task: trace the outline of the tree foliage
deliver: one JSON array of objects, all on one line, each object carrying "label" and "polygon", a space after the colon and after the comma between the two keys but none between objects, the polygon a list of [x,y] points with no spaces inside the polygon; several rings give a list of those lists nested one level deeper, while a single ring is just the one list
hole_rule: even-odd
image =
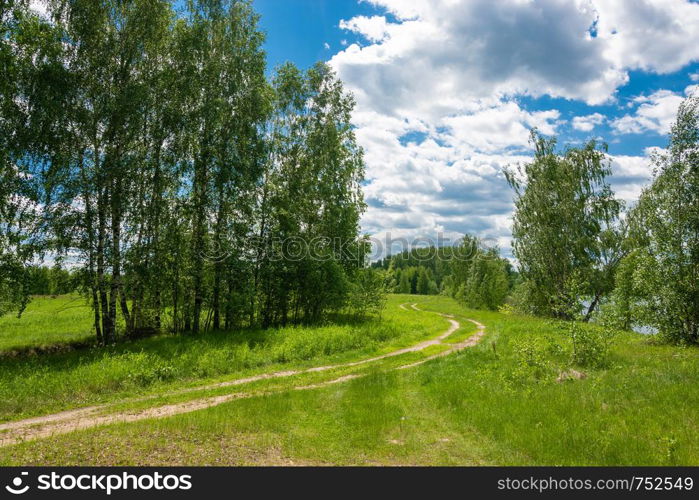
[{"label": "tree foliage", "polygon": [[515,209],[513,229],[514,254],[518,261],[527,294],[525,301],[531,312],[567,319],[574,317],[581,309],[583,300],[590,300],[584,317],[588,318],[601,299],[613,289],[614,270],[623,254],[621,244],[623,232],[618,218],[623,204],[616,199],[607,181],[611,171],[610,162],[606,159],[605,150],[592,141],[580,148],[570,148],[561,154],[556,153],[556,140],[543,137],[533,130],[531,139],[535,150],[533,161],[506,172],[507,179],[515,194]]},{"label": "tree foliage", "polygon": [[485,249],[475,237],[466,236],[455,246],[417,248],[384,258],[374,263],[372,267],[385,269],[387,288],[395,293],[431,295],[440,293],[454,297],[468,307],[495,310],[504,303],[514,283],[516,274],[508,260],[501,257],[497,248]]},{"label": "tree foliage", "polygon": [[672,341],[694,343],[699,342],[699,97],[689,97],[679,108],[676,121],[671,131],[669,148],[655,157],[655,175],[653,183],[642,193],[639,202],[630,215],[631,225],[630,244],[634,249],[620,267],[618,278],[619,285],[615,295],[616,312],[626,326],[635,323],[654,327]]},{"label": "tree foliage", "polygon": [[27,2],[1,3],[0,62],[4,75],[0,83],[0,215],[0,312],[21,307],[31,289],[24,285],[31,260],[49,254],[70,263],[93,307],[96,336],[107,344],[121,336],[164,329],[195,332],[251,324],[268,325],[312,321],[347,306],[355,279],[362,283],[367,245],[359,236],[359,219],[364,208],[361,187],[365,166],[350,123],[354,101],[327,65],[319,64],[304,72],[289,64],[281,67],[270,82],[266,76],[264,38],[249,0],[188,0],[176,10],[165,0],[46,0],[47,19],[32,13]]}]

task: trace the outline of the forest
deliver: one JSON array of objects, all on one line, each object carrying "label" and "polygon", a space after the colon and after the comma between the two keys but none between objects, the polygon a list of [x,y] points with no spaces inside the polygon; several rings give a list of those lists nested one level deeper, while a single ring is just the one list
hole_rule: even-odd
[{"label": "forest", "polygon": [[0,5],[1,34],[0,143],[0,313],[24,308],[30,294],[37,292],[35,262],[47,257],[73,272],[79,288],[93,306],[96,339],[109,344],[118,337],[165,329],[176,332],[317,321],[325,313],[345,308],[370,280],[362,276],[366,247],[359,236],[359,218],[364,209],[360,188],[364,164],[350,124],[353,101],[329,68],[321,63],[303,72],[290,63],[280,67],[268,78],[259,22],[248,1],[189,1],[182,12],[166,1],[106,2],[57,0],[48,2],[49,19],[36,15],[24,0]]},{"label": "forest", "polygon": [[518,280],[518,275],[510,261],[500,256],[499,248],[485,248],[477,237],[466,235],[454,246],[416,248],[377,260],[371,264],[372,269],[383,270],[386,289],[393,293],[427,295],[443,294],[454,298],[470,308],[496,310],[505,303]]}]

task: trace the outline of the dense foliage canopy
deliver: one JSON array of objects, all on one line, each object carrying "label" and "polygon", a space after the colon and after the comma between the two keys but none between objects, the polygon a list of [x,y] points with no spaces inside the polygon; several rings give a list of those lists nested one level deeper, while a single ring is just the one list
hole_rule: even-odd
[{"label": "dense foliage canopy", "polygon": [[638,204],[630,214],[631,226],[629,245],[632,250],[619,269],[614,311],[624,327],[639,324],[652,326],[673,341],[695,343],[699,342],[699,98],[691,97],[680,106],[675,124],[672,129],[669,147],[655,158],[656,168],[654,182],[643,192]]},{"label": "dense foliage canopy", "polygon": [[571,319],[579,312],[585,299],[590,301],[586,315],[588,318],[603,296],[609,293],[613,287],[613,274],[622,255],[621,244],[623,231],[619,219],[622,203],[615,198],[607,180],[611,172],[611,166],[604,152],[593,140],[581,148],[569,148],[562,155],[555,152],[556,141],[541,136],[534,130],[532,137],[535,153],[532,162],[506,172],[508,181],[515,192],[515,211],[513,228],[514,254],[518,261],[524,283],[522,291],[527,308],[533,313]]},{"label": "dense foliage canopy", "polygon": [[366,246],[359,236],[359,218],[364,208],[360,187],[365,166],[350,123],[353,101],[327,65],[319,64],[304,72],[289,64],[279,68],[270,82],[266,75],[263,32],[248,0],[189,0],[177,9],[165,0],[51,0],[44,2],[49,16],[39,17],[24,0],[0,4],[0,270],[0,311],[21,308],[30,290],[28,264],[45,255],[61,259],[78,271],[82,289],[93,305],[97,338],[112,343],[120,331],[130,334],[168,328],[174,331],[228,328],[244,324],[279,324],[312,321],[349,305],[352,293],[362,293],[362,286],[353,286],[365,264]]}]

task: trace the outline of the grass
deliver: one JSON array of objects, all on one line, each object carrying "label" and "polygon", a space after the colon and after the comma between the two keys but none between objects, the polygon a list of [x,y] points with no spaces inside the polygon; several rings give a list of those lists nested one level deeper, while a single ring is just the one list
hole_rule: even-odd
[{"label": "grass", "polygon": [[0,354],[8,351],[32,348],[48,348],[56,346],[91,340],[94,335],[92,331],[93,325],[90,308],[79,295],[64,295],[60,296],[34,296],[20,318],[15,315],[0,316]]},{"label": "grass", "polygon": [[[559,324],[536,318],[465,309],[446,297],[393,297],[387,307],[386,322],[409,326],[414,321],[435,322],[433,330],[423,325],[425,336],[442,332],[447,322],[435,315],[398,309],[401,302],[417,302],[422,309],[450,313],[466,327],[453,335],[457,336],[470,328],[464,318],[472,318],[486,325],[487,335],[479,346],[406,370],[386,371],[399,362],[395,358],[360,369],[366,376],[344,383],[306,391],[284,390],[278,393],[233,401],[216,407],[157,420],[107,426],[0,449],[0,465],[81,465],[281,464],[568,465],[699,465],[699,349],[655,344],[644,336],[627,332],[617,334],[607,360],[595,367],[571,365],[571,342]],[[252,389],[290,387],[302,380],[321,380],[324,375],[315,374],[307,378],[269,382]],[[557,382],[559,374],[573,368],[586,375],[583,379]]]},{"label": "grass", "polygon": [[[181,336],[163,335],[102,348],[81,349],[37,356],[0,357],[0,421],[42,414],[75,407],[114,401],[130,396],[154,394],[189,385],[240,377],[258,373],[357,360],[397,349],[437,335],[444,329],[444,320],[434,315],[401,312],[397,298],[391,298],[382,319],[307,327],[291,327],[268,330],[247,330],[231,332],[213,332],[196,336]],[[34,338],[37,332],[29,331],[28,336]]]}]

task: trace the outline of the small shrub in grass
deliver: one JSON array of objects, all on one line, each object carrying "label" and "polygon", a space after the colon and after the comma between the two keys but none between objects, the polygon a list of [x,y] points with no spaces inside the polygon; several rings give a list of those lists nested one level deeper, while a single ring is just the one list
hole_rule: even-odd
[{"label": "small shrub in grass", "polygon": [[515,306],[509,303],[505,303],[498,308],[498,312],[502,314],[508,315],[512,315],[517,314],[519,313]]},{"label": "small shrub in grass", "polygon": [[196,361],[196,366],[195,370],[198,375],[205,376],[212,376],[224,373],[230,369],[231,365],[234,361],[236,356],[241,350],[239,347],[235,349],[213,349],[209,351],[204,351]]},{"label": "small shrub in grass", "polygon": [[147,386],[157,382],[170,380],[176,377],[178,371],[172,366],[157,360],[150,366],[140,367],[128,375],[128,379],[138,386]]},{"label": "small shrub in grass", "polygon": [[587,328],[577,322],[570,322],[568,325],[568,331],[572,346],[571,362],[576,365],[588,367],[600,367],[604,366],[608,363],[609,351],[614,334],[614,330],[610,328],[605,328],[597,329]]},{"label": "small shrub in grass", "polygon": [[552,368],[549,362],[546,358],[544,351],[534,340],[527,338],[515,341],[512,346],[515,357],[516,363],[515,367],[511,374],[512,381],[525,381],[531,378],[538,380],[546,379],[552,372]]},{"label": "small shrub in grass", "polygon": [[383,272],[373,269],[364,269],[356,272],[353,282],[349,285],[349,292],[347,308],[354,316],[358,318],[370,316],[380,316],[386,304],[386,289],[385,282],[386,278]]},{"label": "small shrub in grass", "polygon": [[676,459],[678,444],[678,440],[673,436],[667,436],[660,439],[660,441],[664,456],[663,457],[664,462],[668,465],[676,465],[677,460]]},{"label": "small shrub in grass", "polygon": [[546,339],[547,340],[546,353],[552,357],[557,358],[563,358],[566,354],[566,350],[562,344],[555,338],[551,336],[547,336]]}]

